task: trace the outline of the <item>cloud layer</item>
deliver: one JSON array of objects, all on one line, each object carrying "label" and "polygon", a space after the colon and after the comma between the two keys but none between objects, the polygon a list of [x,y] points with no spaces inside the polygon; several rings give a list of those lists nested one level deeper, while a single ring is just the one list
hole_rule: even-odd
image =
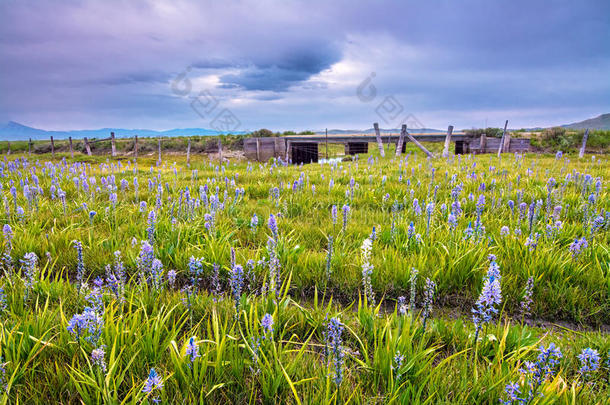
[{"label": "cloud layer", "polygon": [[[48,129],[123,127],[163,129],[175,127],[207,127],[222,111],[230,111],[242,130],[264,127],[276,129],[367,128],[374,120],[391,127],[411,113],[426,127],[499,125],[506,118],[515,126],[549,125],[575,121],[610,111],[610,4],[606,1],[417,2],[405,1],[225,1],[143,0],[121,1],[59,1],[7,0],[0,3],[0,121],[13,120]],[[374,89],[375,97],[363,97],[357,88],[368,78],[365,89]],[[190,108],[194,99],[208,110]],[[393,104],[392,117],[386,112]]]}]

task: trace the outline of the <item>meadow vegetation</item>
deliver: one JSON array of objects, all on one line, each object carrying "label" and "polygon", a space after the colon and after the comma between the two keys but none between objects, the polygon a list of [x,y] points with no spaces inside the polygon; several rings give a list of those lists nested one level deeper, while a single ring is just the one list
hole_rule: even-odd
[{"label": "meadow vegetation", "polygon": [[0,398],[3,403],[308,403],[312,404],[371,403],[606,403],[610,394],[610,207],[607,155],[579,159],[571,154],[453,156],[429,160],[409,146],[407,155],[379,157],[375,151],[350,161],[296,166],[277,159],[262,163],[240,161],[220,163],[195,153],[188,167],[184,156],[172,156],[157,167],[155,156],[116,159],[60,153],[35,156],[9,155],[0,164],[0,223],[3,227],[0,287]]}]

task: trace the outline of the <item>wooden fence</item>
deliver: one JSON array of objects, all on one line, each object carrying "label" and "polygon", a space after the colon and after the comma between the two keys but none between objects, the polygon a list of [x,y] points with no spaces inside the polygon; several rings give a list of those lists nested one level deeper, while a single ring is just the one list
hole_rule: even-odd
[{"label": "wooden fence", "polygon": [[[117,157],[116,138],[114,132],[111,132],[109,137],[97,139],[89,139],[86,137],[83,138],[83,153],[89,156],[92,156],[92,151],[91,147],[97,143],[111,141],[111,157]],[[157,164],[161,164],[162,160],[162,138],[157,138]],[[218,153],[219,159],[222,163],[223,150],[222,141],[218,137],[216,151]],[[133,136],[134,148],[134,158],[138,159],[139,139],[137,135]],[[190,165],[191,149],[191,138],[188,138],[186,150],[187,164]],[[74,145],[72,137],[68,137],[69,150],[71,158],[74,158]],[[55,148],[56,150],[55,139],[51,135],[50,140],[51,153],[54,158],[55,156]],[[28,154],[32,153],[33,142],[31,138],[28,139]],[[7,140],[7,155],[11,155],[11,142]]]}]

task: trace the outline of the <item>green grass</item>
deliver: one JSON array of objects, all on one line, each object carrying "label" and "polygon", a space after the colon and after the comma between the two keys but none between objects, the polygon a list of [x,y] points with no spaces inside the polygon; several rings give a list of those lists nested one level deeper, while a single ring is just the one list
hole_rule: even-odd
[{"label": "green grass", "polygon": [[[4,403],[146,403],[142,388],[152,366],[165,382],[160,398],[165,403],[498,403],[506,384],[517,381],[525,360],[535,360],[539,344],[557,343],[564,355],[556,374],[542,385],[536,403],[604,403],[610,393],[607,365],[583,382],[576,357],[586,346],[598,350],[604,363],[610,350],[610,260],[608,227],[591,232],[591,219],[610,210],[606,178],[610,173],[606,157],[556,160],[554,156],[466,156],[427,160],[408,143],[408,159],[380,158],[371,146],[373,161],[367,163],[367,156],[335,166],[313,164],[302,167],[240,162],[217,167],[218,163],[194,154],[187,169],[184,156],[175,156],[158,168],[153,158],[113,161],[101,156],[77,156],[80,166],[46,155],[28,161],[28,166],[10,170],[5,162],[1,178],[3,201],[0,223],[11,225],[13,273],[5,266],[2,281],[8,308],[1,314],[0,351],[5,371]],[[121,250],[128,281],[122,300],[105,290],[101,344],[105,345],[106,372],[90,362],[94,344],[67,332],[72,315],[83,312],[95,277],[104,276],[116,250]],[[491,254],[496,255],[502,276],[502,307],[492,322],[484,327],[476,344],[470,312],[481,290]],[[149,210],[156,210],[154,255],[163,263],[163,284],[158,288],[141,280],[137,265],[141,239],[146,240]],[[344,379],[339,386],[333,380],[333,364],[324,360],[326,321],[337,316],[343,324]],[[270,291],[270,271],[266,265],[245,266],[269,257],[267,219],[274,213],[280,226],[277,247],[282,287],[277,296]],[[363,298],[361,245],[375,227],[377,236],[372,248],[372,286],[377,306]],[[247,274],[237,313],[231,293],[231,248]],[[35,284],[25,301],[24,269],[17,263],[29,251],[40,257]],[[396,301],[400,295],[409,298],[411,269],[418,269],[416,311],[406,315],[397,314]],[[208,184],[207,199],[217,192],[224,205],[216,214],[213,229],[207,230],[201,186]],[[190,256],[202,258],[203,270],[197,293],[186,303]],[[436,281],[434,310],[424,329],[421,313],[425,278]],[[459,198],[463,212],[454,231],[441,204],[452,205],[452,189],[462,183]],[[475,226],[477,197],[486,196],[480,219],[485,233],[468,240],[463,235],[469,223]],[[528,276],[534,278],[532,314],[524,319],[519,309]],[[86,287],[77,292],[77,253],[71,241],[83,242]],[[520,220],[518,203],[542,200],[530,233],[527,215]],[[34,173],[43,192],[28,202],[20,181],[34,185]],[[189,338],[194,336],[201,356],[191,364],[185,352]],[[589,245],[575,258],[568,248],[575,238],[585,236]],[[117,204],[113,206],[101,178],[115,177]],[[273,333],[264,338],[260,320],[267,312],[274,317]],[[213,264],[218,264],[221,295],[214,294]],[[547,235],[546,227],[558,218],[564,225],[553,235]],[[65,207],[57,196],[51,199],[51,185],[66,192]],[[351,206],[347,226],[343,230],[341,206]],[[328,237],[334,238],[330,270],[327,274]],[[400,370],[392,368],[397,351],[406,357]],[[556,178],[547,210],[547,178]],[[525,245],[528,236],[540,235],[535,250]],[[176,286],[167,284],[167,271],[177,270]],[[428,228],[425,208],[427,202],[435,202]],[[200,198],[187,208],[184,200],[187,186],[192,199]],[[418,198],[423,214],[415,215],[412,198]],[[249,221],[256,212],[260,225],[252,231]],[[332,224],[331,206],[338,207],[338,222]],[[551,217],[556,204],[563,207],[559,218]],[[279,201],[270,196],[273,187],[280,187]],[[82,178],[96,180],[85,192]],[[593,176],[591,184],[583,184],[584,173]],[[236,187],[245,189],[243,197],[235,198]],[[418,237],[408,235],[411,221]],[[502,226],[510,227],[510,235],[501,235]],[[9,190],[13,184],[17,190],[16,202]],[[15,205],[24,208],[24,216],[17,215]],[[134,190],[133,177],[138,177],[139,191]],[[78,189],[73,179],[83,173]],[[514,212],[507,206],[508,199],[515,202]],[[585,203],[592,192],[596,203]],[[162,188],[159,207],[157,180]],[[261,346],[254,356],[257,338]],[[333,146],[331,155],[342,152]],[[129,187],[120,189],[124,178]]]}]

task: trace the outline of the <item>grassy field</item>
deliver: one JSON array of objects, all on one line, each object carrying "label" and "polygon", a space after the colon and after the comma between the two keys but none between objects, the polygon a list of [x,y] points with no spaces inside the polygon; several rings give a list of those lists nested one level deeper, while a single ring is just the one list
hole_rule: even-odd
[{"label": "grassy field", "polygon": [[1,222],[4,231],[0,304],[0,397],[4,403],[308,403],[312,404],[371,403],[606,403],[610,394],[610,210],[608,156],[543,155],[463,156],[429,160],[409,146],[407,155],[400,158],[361,155],[355,161],[290,167],[279,161],[266,163],[230,162],[222,165],[196,154],[187,168],[184,156],[173,156],[157,167],[156,156],[117,160],[79,155],[72,162],[65,153],[32,157],[11,155],[0,164]]}]

